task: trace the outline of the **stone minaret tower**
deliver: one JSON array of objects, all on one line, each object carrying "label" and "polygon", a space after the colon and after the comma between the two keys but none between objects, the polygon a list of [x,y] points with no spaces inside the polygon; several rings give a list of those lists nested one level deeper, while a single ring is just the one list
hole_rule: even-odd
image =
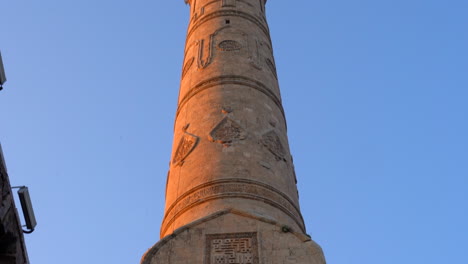
[{"label": "stone minaret tower", "polygon": [[190,23],[188,28],[178,104],[175,121],[173,151],[167,180],[165,216],[161,228],[161,240],[146,253],[141,263],[148,264],[314,264],[325,264],[322,250],[306,233],[304,222],[300,212],[293,161],[289,151],[284,110],[282,106],[269,30],[265,15],[266,0],[185,0],[190,6]]}]

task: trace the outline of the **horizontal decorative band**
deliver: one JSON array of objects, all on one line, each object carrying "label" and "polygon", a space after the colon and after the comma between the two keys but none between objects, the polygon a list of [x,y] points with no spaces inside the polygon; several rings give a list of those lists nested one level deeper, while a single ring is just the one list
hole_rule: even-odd
[{"label": "horizontal decorative band", "polygon": [[178,108],[176,114],[176,119],[180,112],[183,107],[189,100],[202,91],[219,85],[230,84],[235,84],[254,89],[264,94],[270,98],[280,110],[285,121],[285,116],[281,101],[275,94],[262,83],[252,79],[246,77],[235,75],[225,75],[213,78],[203,81],[199,83],[189,90],[185,96],[180,100]]},{"label": "horizontal decorative band", "polygon": [[186,39],[186,43],[188,41],[193,32],[203,24],[208,21],[215,18],[222,17],[226,16],[239,17],[246,19],[255,24],[264,32],[270,43],[271,43],[271,39],[268,27],[266,26],[266,22],[263,22],[254,16],[248,13],[242,11],[236,10],[220,10],[207,14],[203,16],[198,20],[189,28]]},{"label": "horizontal decorative band", "polygon": [[225,179],[210,182],[196,187],[188,191],[178,198],[166,211],[163,223],[163,228],[162,233],[165,233],[167,229],[176,219],[180,215],[191,208],[200,204],[216,199],[237,198],[241,198],[261,201],[279,209],[288,215],[304,230],[304,224],[303,219],[299,209],[292,201],[289,197],[280,191],[266,184],[246,179]]}]

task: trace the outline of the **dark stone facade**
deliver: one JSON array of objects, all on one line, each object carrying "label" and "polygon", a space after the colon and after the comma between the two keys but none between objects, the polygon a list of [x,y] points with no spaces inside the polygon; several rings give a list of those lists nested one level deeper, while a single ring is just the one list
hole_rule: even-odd
[{"label": "dark stone facade", "polygon": [[25,245],[24,238],[18,214],[15,205],[12,191],[1,147],[0,144],[0,264],[28,264],[29,262]]}]

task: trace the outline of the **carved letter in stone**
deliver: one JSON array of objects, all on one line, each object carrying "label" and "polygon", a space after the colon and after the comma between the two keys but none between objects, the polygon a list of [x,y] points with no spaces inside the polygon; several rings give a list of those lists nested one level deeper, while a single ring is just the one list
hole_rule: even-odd
[{"label": "carved letter in stone", "polygon": [[274,131],[270,131],[263,135],[261,141],[260,141],[262,145],[264,145],[275,157],[277,161],[281,160],[286,161],[285,156],[286,152],[278,136]]},{"label": "carved letter in stone", "polygon": [[250,48],[247,48],[252,44],[249,44],[247,36],[244,32],[234,29],[231,25],[227,25],[220,28],[213,33],[209,37],[209,44],[206,38],[201,39],[197,42],[198,48],[197,64],[199,69],[203,69],[210,65],[213,61],[214,57],[216,57],[219,51],[234,51],[238,52],[237,55],[251,59],[251,55],[248,55],[249,51],[251,54]]},{"label": "carved letter in stone", "polygon": [[228,117],[225,117],[210,133],[209,138],[211,141],[220,143],[224,144],[226,143],[230,143],[234,141],[242,140],[246,138],[246,133],[244,129],[236,122]]},{"label": "carved letter in stone", "polygon": [[198,143],[199,139],[200,138],[196,136],[186,132],[185,131],[175,152],[172,162],[173,165],[181,165],[185,159],[194,149]]},{"label": "carved letter in stone", "polygon": [[205,43],[205,40],[203,39],[198,42],[199,50],[197,63],[198,61],[198,68],[203,69],[205,68],[211,63],[213,55],[213,49],[212,51],[213,41],[214,35],[212,35],[211,34],[209,43]]},{"label": "carved letter in stone", "polygon": [[253,232],[251,233],[243,233],[221,234],[206,235],[206,247],[205,264],[259,264],[257,234]]},{"label": "carved letter in stone", "polygon": [[260,41],[257,40],[253,41],[250,42],[254,42],[251,45],[252,48],[250,58],[249,57],[251,65],[255,67],[257,69],[262,69],[261,61],[261,57],[260,50],[263,45]]}]

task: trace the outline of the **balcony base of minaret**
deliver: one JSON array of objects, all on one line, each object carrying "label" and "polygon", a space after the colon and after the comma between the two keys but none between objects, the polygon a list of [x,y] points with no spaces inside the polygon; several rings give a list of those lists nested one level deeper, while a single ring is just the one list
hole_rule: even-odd
[{"label": "balcony base of minaret", "polygon": [[297,230],[293,230],[289,227],[270,219],[233,209],[221,211],[179,228],[172,234],[165,237],[146,252],[142,259],[141,264],[226,264],[230,263],[239,264],[326,264],[321,247],[308,236]]}]

